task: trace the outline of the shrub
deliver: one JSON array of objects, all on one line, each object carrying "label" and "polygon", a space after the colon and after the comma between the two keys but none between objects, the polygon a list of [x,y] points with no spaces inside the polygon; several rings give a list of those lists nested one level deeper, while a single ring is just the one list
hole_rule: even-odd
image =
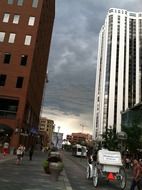
[{"label": "shrub", "polygon": [[44,160],[42,166],[43,164],[43,168],[47,168],[49,163],[47,160]]}]

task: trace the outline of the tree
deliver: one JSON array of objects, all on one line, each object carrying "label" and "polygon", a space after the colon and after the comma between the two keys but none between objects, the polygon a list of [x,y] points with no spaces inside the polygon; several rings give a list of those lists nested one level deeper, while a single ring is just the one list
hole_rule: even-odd
[{"label": "tree", "polygon": [[142,128],[139,127],[135,124],[132,125],[134,126],[127,128],[129,127],[123,127],[123,130],[127,133],[128,137],[126,141],[128,150],[132,153],[136,153],[137,151],[137,149],[141,149],[141,142],[142,132]]},{"label": "tree", "polygon": [[102,134],[103,142],[103,143],[105,147],[106,148],[110,150],[117,150],[118,146],[117,148],[118,142],[118,141],[115,128],[113,128],[110,126],[110,127],[105,129],[107,130]]}]

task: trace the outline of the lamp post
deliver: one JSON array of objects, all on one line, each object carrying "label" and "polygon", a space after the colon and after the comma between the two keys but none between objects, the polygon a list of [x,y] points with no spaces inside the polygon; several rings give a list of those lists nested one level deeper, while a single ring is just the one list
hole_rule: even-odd
[{"label": "lamp post", "polygon": [[84,131],[84,126],[85,128],[84,124],[80,124],[80,125],[82,128],[82,134]]}]

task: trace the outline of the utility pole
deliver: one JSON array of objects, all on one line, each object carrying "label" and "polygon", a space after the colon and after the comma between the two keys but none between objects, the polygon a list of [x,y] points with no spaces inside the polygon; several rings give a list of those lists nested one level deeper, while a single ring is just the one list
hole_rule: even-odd
[{"label": "utility pole", "polygon": [[84,128],[85,128],[84,124],[80,124],[80,125],[82,128],[82,134],[84,132]]}]

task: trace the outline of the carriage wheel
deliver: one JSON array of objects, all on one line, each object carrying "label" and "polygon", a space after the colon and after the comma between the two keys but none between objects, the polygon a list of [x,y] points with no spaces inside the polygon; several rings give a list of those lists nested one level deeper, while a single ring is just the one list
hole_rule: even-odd
[{"label": "carriage wheel", "polygon": [[97,167],[94,167],[93,176],[93,183],[94,187],[97,187],[98,185],[98,180],[99,178],[98,171]]},{"label": "carriage wheel", "polygon": [[90,168],[89,164],[88,164],[86,172],[86,178],[89,179],[90,179],[91,172],[91,168]]},{"label": "carriage wheel", "polygon": [[124,168],[120,168],[119,172],[120,180],[119,178],[120,184],[120,186],[122,190],[124,190],[126,186],[126,176],[125,169]]}]

